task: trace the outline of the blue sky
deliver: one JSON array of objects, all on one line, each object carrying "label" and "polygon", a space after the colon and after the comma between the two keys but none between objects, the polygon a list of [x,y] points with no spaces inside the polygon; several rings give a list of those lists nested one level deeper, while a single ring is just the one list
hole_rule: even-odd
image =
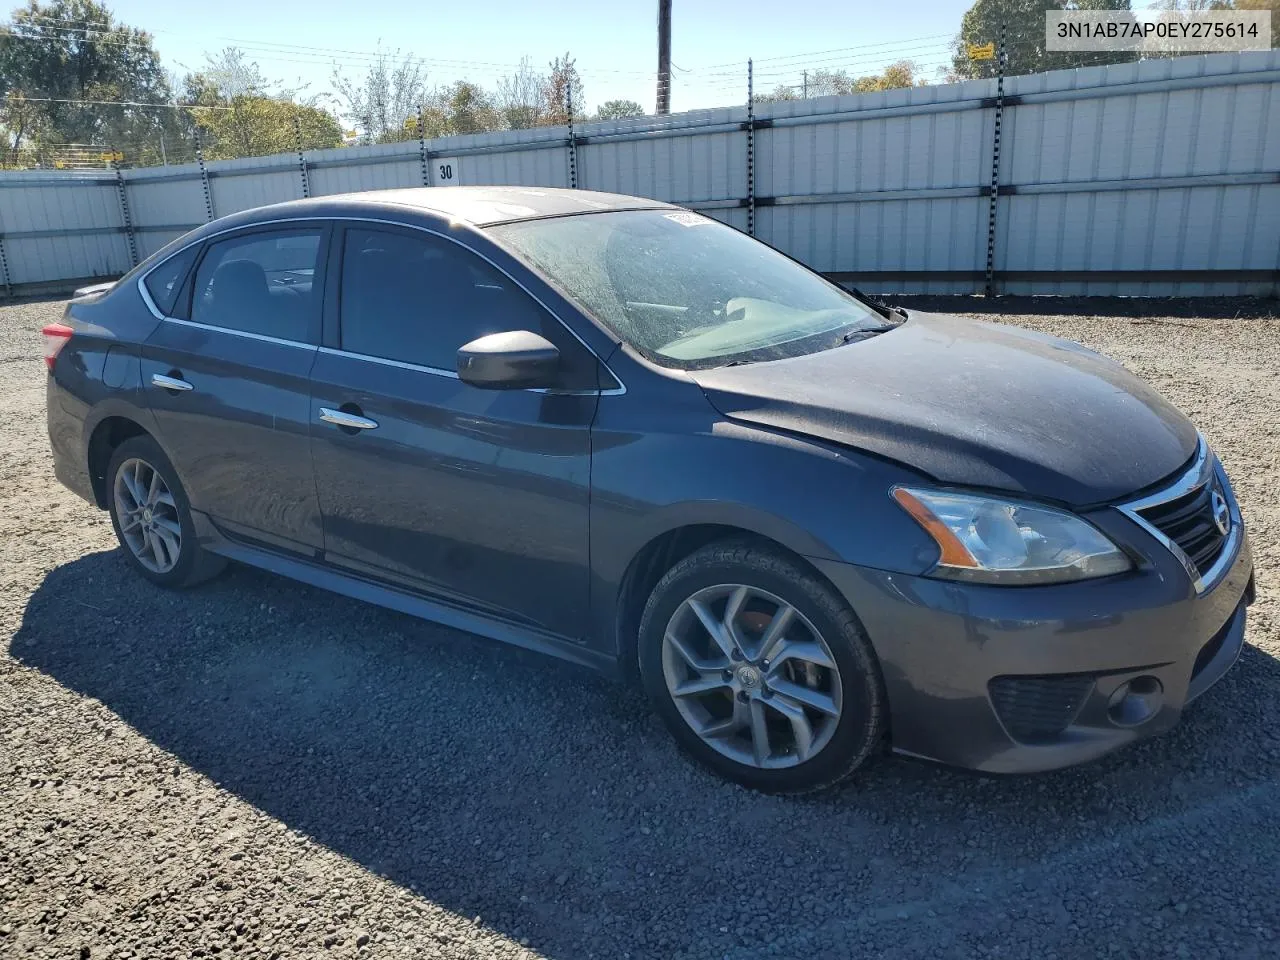
[{"label": "blue sky", "polygon": [[[292,86],[301,81],[314,93],[328,92],[335,59],[348,75],[362,74],[377,47],[414,53],[428,62],[429,83],[441,85],[467,78],[489,87],[526,54],[540,67],[568,49],[576,57],[590,108],[615,97],[633,99],[653,110],[656,63],[656,0],[556,0],[486,0],[477,4],[442,0],[381,0],[375,3],[287,0],[217,0],[213,3],[175,3],[171,0],[106,0],[118,19],[151,32],[168,68],[179,73],[201,66],[205,52],[236,44],[257,61],[266,77]],[[822,0],[673,0],[673,62],[676,66],[672,110],[741,103],[745,98],[745,60],[755,57],[759,88],[801,82],[803,68],[844,68],[856,75],[876,72],[894,59],[915,58],[929,77],[947,58],[948,45],[970,0],[913,0],[908,4]]]}]

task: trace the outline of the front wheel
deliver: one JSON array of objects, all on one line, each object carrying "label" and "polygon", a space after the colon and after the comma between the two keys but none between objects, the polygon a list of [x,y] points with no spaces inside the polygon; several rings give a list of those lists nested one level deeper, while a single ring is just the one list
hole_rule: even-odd
[{"label": "front wheel", "polygon": [[682,748],[727,779],[767,793],[802,793],[831,785],[852,773],[884,738],[885,697],[877,659],[853,612],[825,581],[781,551],[743,541],[705,546],[674,566],[655,587],[642,616],[639,641],[640,671],[647,694]]}]

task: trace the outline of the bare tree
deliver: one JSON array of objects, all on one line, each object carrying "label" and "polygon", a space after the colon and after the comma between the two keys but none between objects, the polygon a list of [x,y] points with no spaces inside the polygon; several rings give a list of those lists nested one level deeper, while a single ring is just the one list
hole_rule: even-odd
[{"label": "bare tree", "polygon": [[549,78],[534,69],[530,57],[523,57],[516,71],[499,79],[495,97],[496,109],[508,129],[525,129],[537,126],[541,123],[546,112],[545,91]]},{"label": "bare tree", "polygon": [[206,66],[197,74],[204,77],[223,100],[230,101],[238,97],[265,95],[269,85],[256,62],[247,60],[243,51],[233,46],[227,46],[216,54],[206,53]]},{"label": "bare tree", "polygon": [[420,106],[428,100],[425,67],[410,54],[388,53],[380,49],[363,79],[352,79],[345,76],[336,64],[334,69],[333,83],[345,107],[344,114],[367,141],[386,142],[417,137],[412,125],[405,122],[415,117]]}]

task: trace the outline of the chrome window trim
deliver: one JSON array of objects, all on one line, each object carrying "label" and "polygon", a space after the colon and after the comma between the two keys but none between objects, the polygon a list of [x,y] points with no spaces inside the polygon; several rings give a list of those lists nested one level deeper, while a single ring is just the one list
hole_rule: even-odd
[{"label": "chrome window trim", "polygon": [[221,333],[264,342],[314,351],[318,349],[316,345],[311,343],[286,339],[245,331],[238,330],[172,317],[162,317],[164,322],[207,331]]},{"label": "chrome window trim", "polygon": [[321,346],[319,352],[327,355],[351,358],[397,368],[420,372],[456,380],[460,379],[459,375],[454,371],[369,355],[335,348]]},{"label": "chrome window trim", "polygon": [[[461,377],[454,371],[348,351],[336,348],[320,347],[319,352],[323,354],[364,361],[460,381]],[[604,390],[558,390],[551,388],[520,388],[519,392],[526,392],[560,396],[583,396],[620,395],[625,393],[625,388]]]},{"label": "chrome window trim", "polygon": [[554,311],[541,299],[489,257],[458,239],[425,226],[380,218],[336,215],[318,215],[271,219],[229,227],[203,236],[182,247],[140,275],[137,282],[138,288],[150,312],[158,319],[182,323],[208,330],[242,335],[267,341],[319,349],[324,352],[335,353],[458,379],[456,372],[368,356],[307,343],[279,339],[170,317],[160,312],[146,289],[145,278],[169,260],[193,247],[229,233],[283,224],[323,222],[368,223],[417,230],[453,243],[486,262],[542,307],[557,323],[586,349],[620,386],[614,388],[591,390],[550,390],[543,388],[526,388],[525,392],[567,395],[621,396],[627,393],[626,385],[599,355]]},{"label": "chrome window trim", "polygon": [[158,307],[151,295],[145,283],[145,279],[153,272],[159,269],[173,259],[185,253],[201,241],[186,245],[163,259],[138,276],[137,286],[145,305],[154,317],[160,320],[170,319]]},{"label": "chrome window trim", "polygon": [[[1118,505],[1117,509],[1154,538],[1178,560],[1191,579],[1196,595],[1202,594],[1217,584],[1236,558],[1243,535],[1242,517],[1234,497],[1230,492],[1230,485],[1203,437],[1198,435],[1197,453],[1190,467],[1169,486],[1148,496]],[[1138,511],[1165,503],[1187,494],[1212,481],[1215,477],[1219,480],[1227,499],[1231,524],[1219,557],[1205,573],[1201,574],[1189,557],[1177,544],[1144,518]]]},{"label": "chrome window trim", "polygon": [[[162,321],[169,318],[158,309],[145,284],[144,279],[153,271],[149,269],[146,273],[140,276],[137,282],[137,286],[145,305],[153,316],[157,319]],[[170,258],[166,258],[166,260],[156,266],[153,270],[158,268]]]}]

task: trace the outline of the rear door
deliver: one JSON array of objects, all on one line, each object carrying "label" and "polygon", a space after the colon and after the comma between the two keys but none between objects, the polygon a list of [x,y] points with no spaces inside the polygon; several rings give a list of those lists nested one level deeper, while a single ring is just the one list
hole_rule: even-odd
[{"label": "rear door", "polygon": [[[330,285],[330,301],[337,313],[333,345],[322,349],[313,374],[313,455],[324,522],[327,561],[405,585],[442,599],[571,638],[583,635],[588,598],[590,427],[599,397],[597,359],[512,279],[462,245],[425,231],[351,223],[335,245],[343,264]],[[457,379],[456,349],[483,334],[518,329],[543,333],[561,349],[564,393],[478,389]],[[364,427],[343,426],[341,416],[359,417]]]},{"label": "rear door", "polygon": [[212,240],[202,250],[191,281],[173,309],[143,346],[143,383],[156,418],[162,444],[174,462],[194,508],[208,514],[227,533],[243,539],[313,555],[324,545],[310,457],[310,374],[319,343],[327,225],[312,221],[281,227],[249,229]]}]

